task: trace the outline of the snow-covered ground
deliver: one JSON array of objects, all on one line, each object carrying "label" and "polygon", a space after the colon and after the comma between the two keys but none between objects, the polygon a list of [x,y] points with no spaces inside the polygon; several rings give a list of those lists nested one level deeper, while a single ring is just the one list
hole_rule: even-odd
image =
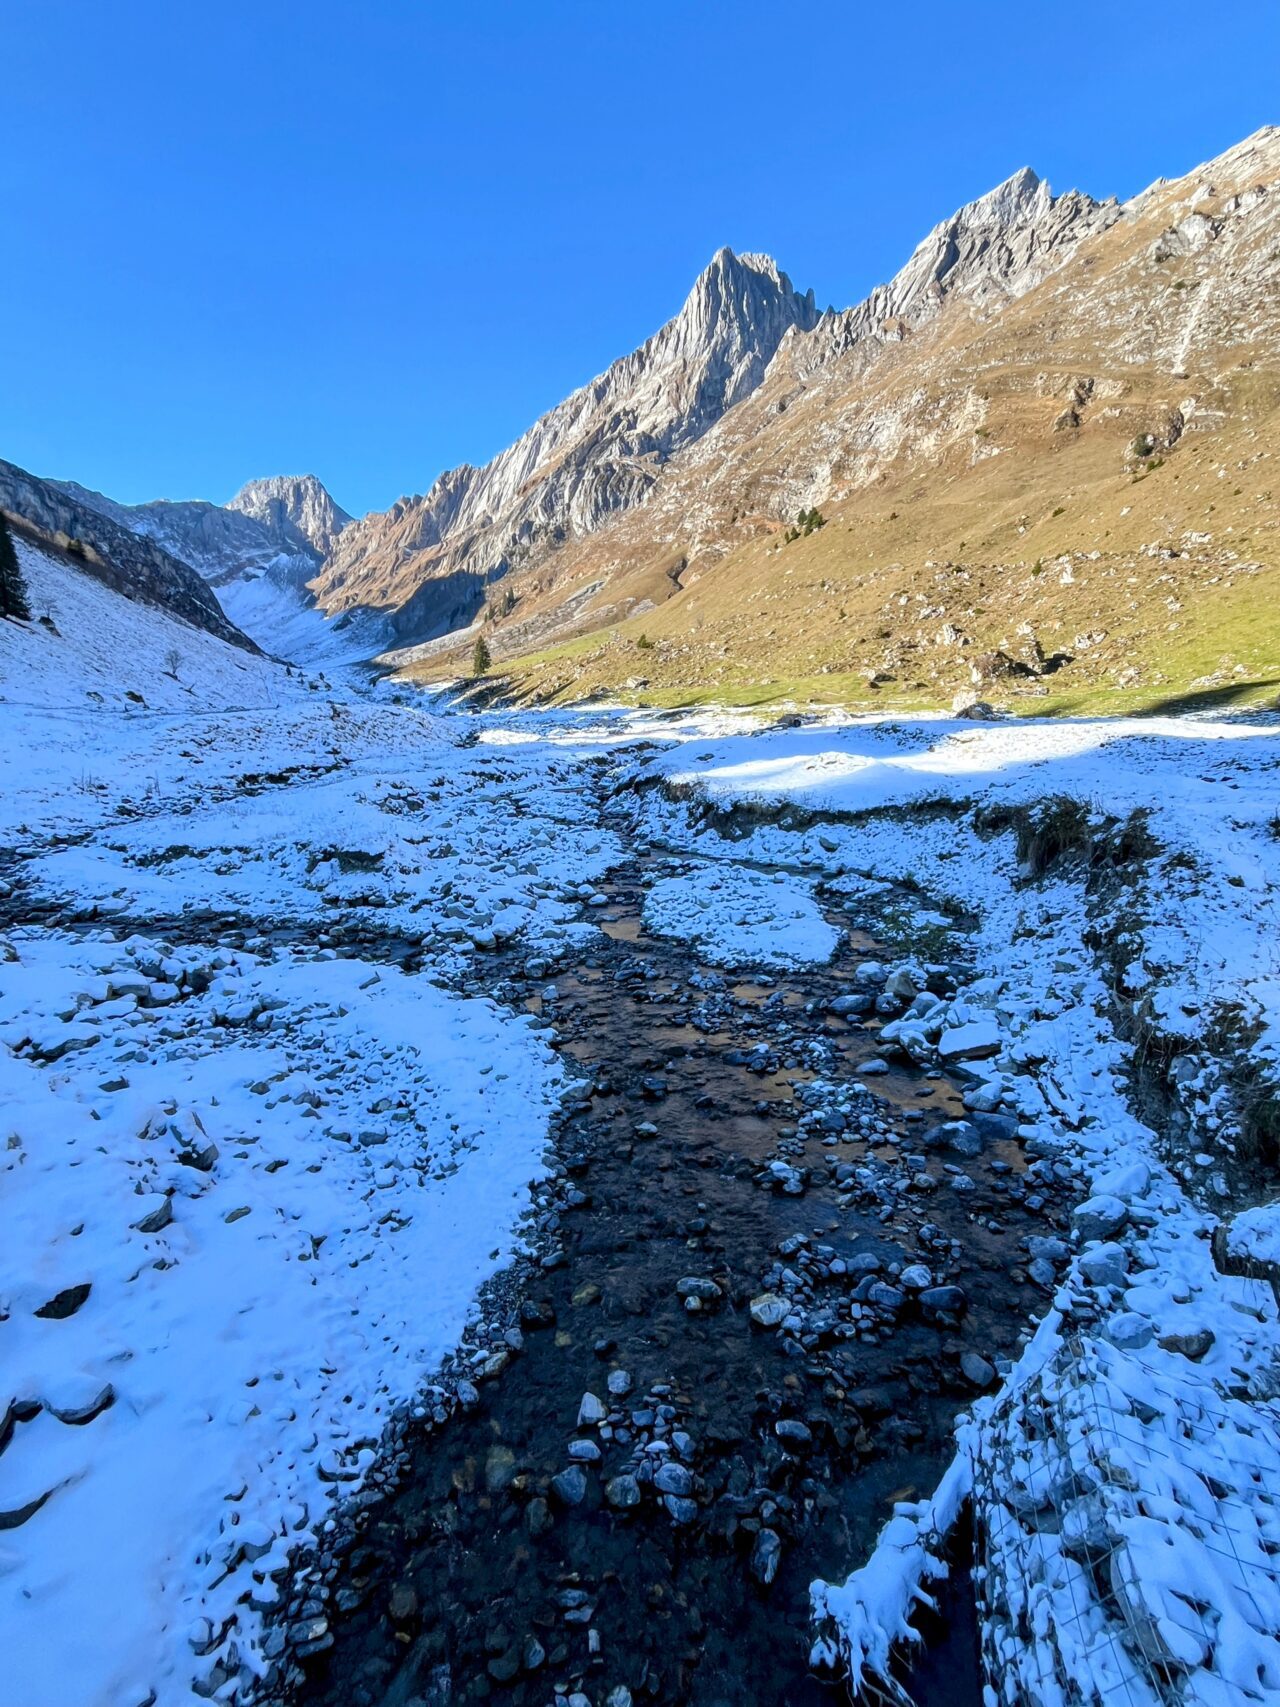
[{"label": "snow-covered ground", "polygon": [[187,713],[217,708],[274,706],[294,698],[301,690],[291,677],[268,659],[229,644],[157,608],[130,601],[93,576],[19,539],[15,542],[34,620],[29,625],[0,621],[0,703],[45,709],[94,707],[132,713],[159,711]]},{"label": "snow-covered ground", "polygon": [[230,580],[215,588],[220,604],[232,622],[274,656],[310,669],[322,669],[332,673],[366,661],[382,650],[388,638],[387,626],[373,616],[361,615],[330,619],[307,598],[295,572],[287,566],[282,573],[267,571]]},{"label": "snow-covered ground", "polygon": [[[1220,1056],[1225,1039],[1266,1085],[1279,1037],[1275,726],[1176,720],[1002,724],[846,722],[762,733],[740,717],[565,713],[465,716],[328,691],[114,595],[44,557],[28,566],[36,606],[58,629],[0,624],[0,835],[19,855],[0,876],[23,894],[0,946],[0,1371],[0,1628],[8,1692],[24,1707],[165,1707],[261,1663],[261,1615],[274,1602],[289,1553],[364,1474],[389,1415],[418,1396],[475,1311],[478,1286],[515,1253],[563,1078],[541,1030],[482,994],[484,955],[506,940],[553,960],[593,939],[591,896],[622,848],[599,818],[597,761],[613,757],[616,800],[645,839],[688,862],[647,896],[646,921],[720,963],[794,965],[831,955],[833,906],[914,963],[944,956],[971,969],[954,1001],[921,1000],[882,1030],[884,1046],[967,1073],[972,1106],[1015,1114],[1028,1155],[1084,1167],[1094,1180],[1071,1250],[1044,1257],[1051,1307],[1020,1360],[959,1426],[956,1459],[935,1499],[898,1511],[873,1558],[813,1590],[822,1652],[881,1676],[935,1564],[935,1535],[972,1496],[987,1563],[985,1634],[998,1701],[1142,1700],[1153,1663],[1204,1704],[1264,1701],[1280,1690],[1275,1301],[1266,1282],[1219,1271],[1210,1235],[1252,1167]],[[1116,1034],[1117,996],[1168,1073],[1176,1143],[1139,1122],[1125,1083],[1134,1048]],[[1236,1235],[1241,1258],[1266,1259],[1276,1225],[1258,1210]],[[1055,822],[1065,861],[1046,831],[1017,851],[1012,810]],[[388,945],[412,944],[423,969],[405,973]]]},{"label": "snow-covered ground", "polygon": [[[33,625],[0,624],[0,642],[26,663],[21,682],[6,672],[0,704],[0,838],[23,858],[3,875],[62,922],[14,925],[0,940],[0,1210],[7,1235],[0,1250],[0,1610],[6,1697],[27,1707],[192,1701],[192,1689],[260,1665],[260,1625],[292,1547],[314,1535],[336,1496],[358,1486],[393,1410],[414,1401],[475,1313],[479,1285],[522,1247],[522,1225],[562,1086],[562,1067],[530,1020],[463,989],[474,958],[511,935],[556,955],[588,931],[582,903],[617,852],[576,782],[571,751],[458,746],[461,727],[409,708],[332,700],[276,666],[234,651],[35,553],[27,567],[37,614],[53,614],[59,637]],[[410,977],[376,947],[384,939],[416,943],[425,969]],[[330,927],[365,930],[368,946],[329,947]],[[240,920],[239,947],[219,941],[229,914]],[[182,654],[171,677],[156,672],[170,646]],[[136,678],[147,706],[124,697]]]}]

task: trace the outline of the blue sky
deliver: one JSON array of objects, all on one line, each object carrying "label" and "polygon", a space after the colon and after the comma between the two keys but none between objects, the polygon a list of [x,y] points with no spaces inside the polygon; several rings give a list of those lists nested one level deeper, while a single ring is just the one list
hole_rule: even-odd
[{"label": "blue sky", "polygon": [[40,0],[7,8],[0,136],[5,164],[0,309],[0,456],[135,501],[155,496],[225,498],[256,474],[314,471],[356,513],[426,488],[444,466],[489,458],[545,409],[668,319],[718,245],[767,250],[822,303],[850,304],[897,268],[929,225],[1027,163],[1055,186],[1123,196],[1185,170],[1280,115],[1280,8],[1268,3],[1060,4],[914,5],[616,4],[254,3]]}]

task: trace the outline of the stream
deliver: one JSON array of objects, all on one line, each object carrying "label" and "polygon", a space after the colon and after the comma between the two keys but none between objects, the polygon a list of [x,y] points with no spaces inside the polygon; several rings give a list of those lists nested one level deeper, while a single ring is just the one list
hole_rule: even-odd
[{"label": "stream", "polygon": [[[879,947],[833,902],[826,916],[846,933],[832,963],[784,974],[717,970],[643,928],[646,885],[682,865],[647,847],[614,868],[590,917],[602,933],[574,964],[547,968],[511,949],[480,957],[490,994],[537,1016],[581,1080],[562,1111],[556,1175],[538,1195],[533,1259],[487,1289],[477,1343],[440,1376],[461,1404],[434,1408],[429,1395],[400,1433],[385,1469],[335,1520],[324,1549],[306,1560],[275,1623],[273,1701],[299,1707],[429,1707],[494,1700],[520,1707],[626,1707],[630,1701],[721,1707],[842,1701],[843,1684],[811,1670],[810,1582],[842,1579],[867,1556],[895,1501],[927,1496],[948,1460],[954,1415],[986,1386],[1046,1297],[1027,1277],[1026,1238],[1055,1232],[1070,1199],[1048,1169],[1033,1177],[1007,1118],[966,1115],[958,1082],[897,1063],[859,1079],[860,1064],[876,1059],[877,1016],[831,1010]],[[909,1686],[920,1707],[978,1707],[982,1694],[968,1573],[953,1570]]]}]

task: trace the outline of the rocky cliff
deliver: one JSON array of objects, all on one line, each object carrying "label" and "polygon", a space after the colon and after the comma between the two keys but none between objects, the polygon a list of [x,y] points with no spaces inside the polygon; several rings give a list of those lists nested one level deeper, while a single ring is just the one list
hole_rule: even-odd
[{"label": "rocky cliff", "polygon": [[462,466],[441,476],[425,496],[410,497],[345,529],[316,582],[317,599],[329,610],[363,606],[395,610],[396,627],[407,637],[424,638],[470,619],[488,582],[555,549],[568,538],[589,535],[611,514],[644,503],[670,457],[694,442],[757,386],[786,333],[811,330],[820,318],[811,293],[801,295],[770,258],[720,250],[697,281],[680,313],[649,340],[540,419],[521,439],[483,468]]}]

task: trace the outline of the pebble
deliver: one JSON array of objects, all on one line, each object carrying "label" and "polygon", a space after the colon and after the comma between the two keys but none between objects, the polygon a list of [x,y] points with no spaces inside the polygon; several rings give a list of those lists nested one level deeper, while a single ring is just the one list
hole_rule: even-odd
[{"label": "pebble", "polygon": [[596,1424],[603,1420],[607,1414],[605,1406],[594,1394],[588,1391],[582,1397],[577,1416],[577,1426],[580,1428]]}]

